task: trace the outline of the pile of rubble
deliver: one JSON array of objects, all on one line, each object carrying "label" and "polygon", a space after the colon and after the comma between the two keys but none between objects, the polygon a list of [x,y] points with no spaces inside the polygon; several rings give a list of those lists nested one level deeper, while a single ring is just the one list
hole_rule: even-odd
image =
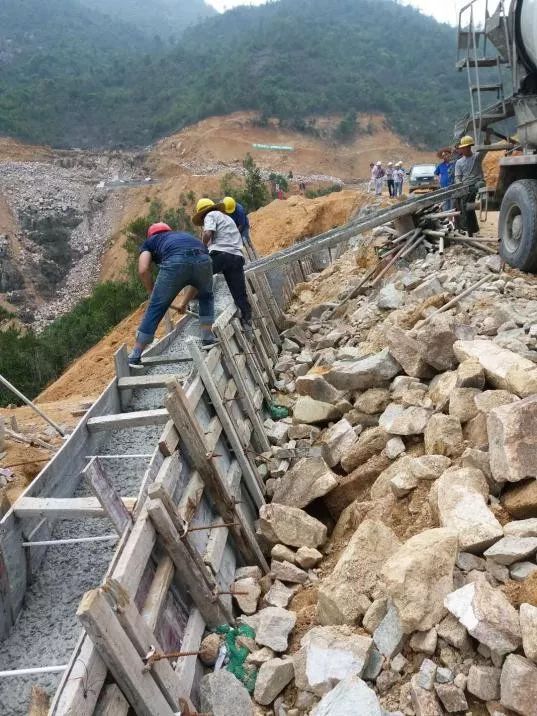
[{"label": "pile of rubble", "polygon": [[[443,257],[433,253],[398,268],[379,289],[340,305],[337,298],[300,314],[300,300],[295,303],[292,327],[283,333],[283,352],[276,367],[281,399],[291,407],[293,417],[265,423],[273,448],[259,459],[271,503],[261,509],[257,532],[271,558],[271,574],[263,577],[257,568],[240,568],[233,587],[241,621],[255,629],[255,640],[243,640],[248,653],[245,666],[258,670],[253,701],[237,678],[225,670],[212,672],[202,680],[202,709],[219,716],[256,714],[334,716],[438,716],[452,714],[537,716],[537,282],[518,273],[501,274],[498,257],[477,258],[469,248],[449,247]],[[364,272],[356,269],[357,254],[350,253],[305,286],[315,293],[334,275],[341,299]],[[214,664],[221,642],[212,634],[204,642],[208,664]],[[440,310],[486,274],[490,280],[445,311]]]}]

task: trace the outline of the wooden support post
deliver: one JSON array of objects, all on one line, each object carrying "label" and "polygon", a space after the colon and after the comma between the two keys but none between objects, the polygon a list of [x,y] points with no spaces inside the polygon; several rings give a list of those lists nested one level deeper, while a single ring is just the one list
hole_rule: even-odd
[{"label": "wooden support post", "polygon": [[0,453],[4,451],[5,449],[5,424],[4,419],[1,415],[0,418]]},{"label": "wooden support post", "polygon": [[204,481],[207,490],[216,508],[226,523],[240,522],[242,526],[230,528],[242,556],[247,564],[259,564],[264,570],[268,572],[268,565],[256,539],[255,534],[246,519],[243,512],[236,503],[216,463],[208,451],[203,432],[197,421],[192,419],[191,407],[182,388],[177,384],[173,391],[169,392],[166,401],[166,405],[175,423],[182,442],[182,448],[193,469],[197,470]]},{"label": "wooden support post", "polygon": [[[143,659],[154,646],[156,652],[161,650],[153,631],[144,620],[127,592],[123,589],[119,583],[112,579],[107,579],[102,589],[117,615],[119,623],[134,646],[137,652]],[[170,706],[174,707],[185,695],[180,682],[169,661],[165,660],[152,665],[151,670],[154,679]]]},{"label": "wooden support post", "polygon": [[23,394],[4,377],[0,374],[0,382],[8,389],[12,392],[35,412],[41,417],[63,437],[65,436],[65,431],[56,423],[50,418],[36,405]]},{"label": "wooden support post", "polygon": [[183,541],[162,501],[158,499],[150,499],[147,504],[148,512],[168,554],[173,561],[192,599],[202,614],[207,624],[213,627],[233,621],[232,615],[225,609],[220,599],[216,596],[217,585],[213,578],[211,587],[208,583],[210,575],[205,567],[202,572],[199,567],[191,552]]},{"label": "wooden support post", "polygon": [[264,283],[265,276],[258,276],[254,274],[248,277],[248,282],[259,302],[259,308],[263,314],[267,321],[267,326],[273,342],[279,346],[279,337],[278,326],[282,323],[281,316],[281,311],[274,298],[269,292]]},{"label": "wooden support post", "polygon": [[160,559],[150,589],[143,606],[142,617],[152,631],[156,629],[162,610],[165,605],[166,596],[172,583],[175,571],[175,567],[171,558],[166,555]]},{"label": "wooden support post", "polygon": [[94,712],[94,716],[127,716],[130,708],[128,703],[118,686],[115,684],[110,684],[104,688],[100,696],[99,701]]},{"label": "wooden support post", "polygon": [[159,448],[162,454],[166,457],[171,456],[177,448],[179,442],[179,438],[173,421],[169,420],[167,423],[159,440]]},{"label": "wooden support post", "polygon": [[[202,615],[199,610],[195,608],[191,611],[190,615],[181,644],[182,651],[197,651],[199,649],[205,628],[205,623]],[[175,669],[186,692],[190,694],[193,684],[195,675],[197,660],[197,656],[191,656],[178,660]]]},{"label": "wooden support post", "polygon": [[274,362],[278,360],[278,348],[279,344],[274,344],[267,326],[267,322],[265,318],[261,313],[256,294],[252,294],[252,304],[254,308],[254,321],[255,325],[261,332],[263,339],[266,352],[271,357]]},{"label": "wooden support post", "polygon": [[169,416],[166,410],[162,409],[156,409],[111,415],[107,415],[91,418],[87,422],[87,427],[90,432],[124,429],[154,425],[164,425],[169,421]]},{"label": "wooden support post", "polygon": [[[130,377],[130,368],[128,360],[128,353],[126,345],[122,344],[118,350],[114,354],[114,361],[117,381],[119,382],[122,378]],[[132,390],[125,391],[120,394],[120,398],[121,408],[124,409],[128,406],[132,398]]]},{"label": "wooden support post", "polygon": [[259,476],[250,463],[244,451],[232,420],[213,379],[205,364],[205,361],[198,346],[190,340],[188,347],[195,366],[204,383],[214,408],[243,473],[245,484],[254,502],[259,509],[265,503],[263,485]]},{"label": "wooden support post", "polygon": [[238,368],[234,352],[226,336],[224,329],[215,324],[214,330],[220,340],[220,346],[223,352],[227,368],[231,374],[236,384],[239,395],[243,402],[244,409],[251,421],[253,426],[256,446],[260,453],[270,449],[270,445],[258,412],[252,401],[252,397],[248,389]]},{"label": "wooden support post", "polygon": [[129,513],[112,483],[104,471],[98,458],[93,458],[83,471],[82,475],[89,483],[93,492],[108,515],[119,535],[123,534],[124,530],[133,524]]},{"label": "wooden support post", "polygon": [[[261,390],[266,401],[270,404],[272,401],[272,396],[262,376],[260,367],[258,366],[256,360],[249,363],[249,368],[255,381]],[[232,322],[235,338],[241,350],[247,355],[249,349],[248,344],[236,318]]]},{"label": "wooden support post", "polygon": [[130,704],[138,716],[153,716],[157,713],[161,716],[172,716],[177,709],[177,705],[172,708],[154,679],[153,674],[144,670],[144,663],[135,646],[122,627],[102,588],[98,588],[85,594],[77,612],[77,616]]}]

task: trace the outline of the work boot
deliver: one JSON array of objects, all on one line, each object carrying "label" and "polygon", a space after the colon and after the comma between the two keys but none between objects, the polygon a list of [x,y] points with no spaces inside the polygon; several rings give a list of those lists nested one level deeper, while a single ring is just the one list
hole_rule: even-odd
[{"label": "work boot", "polygon": [[141,356],[142,352],[141,349],[135,347],[131,352],[128,357],[128,361],[129,365],[140,365],[141,363]]},{"label": "work boot", "polygon": [[254,336],[253,329],[251,321],[247,321],[243,319],[241,319],[241,326],[243,331],[245,335],[248,340],[253,340]]}]

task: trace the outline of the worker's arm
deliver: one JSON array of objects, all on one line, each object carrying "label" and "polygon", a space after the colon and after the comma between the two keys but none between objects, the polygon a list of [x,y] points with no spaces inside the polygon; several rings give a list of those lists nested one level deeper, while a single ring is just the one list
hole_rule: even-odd
[{"label": "worker's arm", "polygon": [[144,251],[140,253],[138,265],[138,270],[139,276],[143,285],[149,294],[151,294],[153,287],[153,278],[151,269],[152,259],[151,253],[148,251]]},{"label": "worker's arm", "polygon": [[205,245],[209,245],[214,239],[215,231],[209,230],[204,230],[202,234],[202,240]]}]

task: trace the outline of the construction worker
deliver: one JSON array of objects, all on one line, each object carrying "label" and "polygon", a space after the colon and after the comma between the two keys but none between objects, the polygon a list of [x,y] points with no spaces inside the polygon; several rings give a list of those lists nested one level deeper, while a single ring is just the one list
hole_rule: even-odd
[{"label": "construction worker", "polygon": [[392,162],[389,162],[387,166],[386,172],[386,176],[389,195],[391,198],[395,197],[394,171],[394,167]]},{"label": "construction worker", "polygon": [[[160,222],[150,226],[147,233],[147,238],[140,248],[138,271],[141,281],[150,295],[150,300],[137,333],[135,346],[129,356],[129,363],[135,365],[140,363],[143,350],[153,339],[157,327],[178,294],[185,287],[192,286],[197,289],[200,308],[199,312],[203,346],[208,347],[216,342],[212,329],[214,318],[214,300],[212,282],[213,275],[211,259],[206,245],[190,234],[171,230],[169,225]],[[152,263],[159,265],[158,277],[153,282]]]},{"label": "construction worker", "polygon": [[[438,164],[435,170],[435,174],[440,188],[448,188],[454,184],[455,178],[454,173],[455,169],[455,165],[451,158],[450,151],[444,150],[441,154],[442,162]],[[449,211],[453,208],[453,203],[451,199],[448,199],[443,205],[443,211]]]},{"label": "construction worker", "polygon": [[402,163],[400,160],[395,166],[393,178],[394,178],[394,196],[397,197],[402,196],[403,191],[403,187],[405,176],[405,172],[402,165]]},{"label": "construction worker", "polygon": [[375,165],[374,163],[370,163],[369,167],[370,173],[370,180],[368,186],[368,193],[372,193],[375,189],[375,179],[374,175],[375,171]]},{"label": "construction worker", "polygon": [[249,256],[257,259],[257,254],[250,237],[250,226],[248,216],[243,206],[232,197],[226,196],[223,200],[225,211],[234,221],[240,233]]},{"label": "construction worker", "polygon": [[382,166],[382,162],[378,161],[375,166],[373,170],[372,174],[375,184],[375,193],[377,197],[382,195],[384,179],[386,173]]},{"label": "construction worker", "polygon": [[222,273],[232,296],[241,313],[242,326],[247,334],[252,333],[251,322],[252,314],[247,295],[244,268],[245,261],[242,251],[242,238],[234,221],[225,211],[224,203],[216,204],[208,198],[203,198],[198,201],[195,213],[191,221],[197,226],[202,226],[202,241],[209,249],[209,253],[212,261],[214,274]]},{"label": "construction worker", "polygon": [[468,194],[458,199],[458,207],[461,213],[457,219],[457,229],[464,231],[471,237],[480,230],[475,209],[468,209],[468,204],[474,204],[479,186],[483,179],[482,162],[485,154],[475,153],[472,148],[475,144],[474,138],[468,135],[461,138],[457,149],[462,156],[455,162],[455,183],[461,183],[472,179],[476,181],[469,188]]}]

